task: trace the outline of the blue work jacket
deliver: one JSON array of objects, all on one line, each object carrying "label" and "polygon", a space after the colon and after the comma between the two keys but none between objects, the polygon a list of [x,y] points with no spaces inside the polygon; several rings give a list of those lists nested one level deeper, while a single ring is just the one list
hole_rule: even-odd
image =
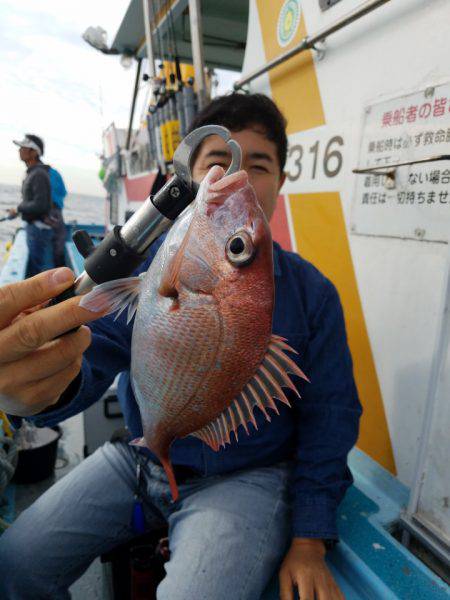
[{"label": "blue work jacket", "polygon": [[[347,463],[347,454],[356,442],[361,409],[353,377],[351,357],[347,342],[343,313],[336,289],[314,266],[296,254],[284,250],[274,242],[275,305],[272,332],[286,338],[299,355],[291,355],[308,377],[311,383],[292,377],[302,398],[286,390],[293,408],[277,402],[280,413],[267,422],[259,409],[255,409],[258,430],[249,424],[250,435],[240,434],[239,439],[217,452],[192,435],[175,441],[171,448],[172,464],[190,467],[203,476],[232,472],[241,469],[271,465],[283,461],[292,461],[292,478],[293,536],[337,539],[336,514],[337,508],[352,480]],[[90,324],[92,332],[92,343],[84,355],[79,390],[65,406],[31,418],[37,425],[52,425],[83,410],[100,398],[118,373],[122,373],[119,385],[119,396],[126,423],[134,438],[143,436],[140,415],[130,383],[130,374],[132,323],[128,326],[123,315],[116,322],[111,315]],[[154,243],[149,257],[139,271],[146,270],[162,241],[161,238]]]}]

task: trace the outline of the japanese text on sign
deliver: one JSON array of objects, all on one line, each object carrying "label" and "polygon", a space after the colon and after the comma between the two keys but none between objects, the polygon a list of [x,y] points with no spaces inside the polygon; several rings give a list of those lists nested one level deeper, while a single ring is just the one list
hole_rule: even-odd
[{"label": "japanese text on sign", "polygon": [[[448,241],[450,229],[450,162],[445,160],[415,164],[394,168],[397,163],[411,162],[450,155],[450,83],[369,106],[366,110],[358,165],[359,169],[379,168],[381,173],[376,172],[356,175],[355,190],[352,211],[352,231],[374,235],[384,235],[441,241]],[[392,176],[395,168],[395,185],[392,187]]]},{"label": "japanese text on sign", "polygon": [[384,112],[381,119],[381,125],[384,127],[400,125],[407,123],[413,123],[420,120],[425,121],[432,117],[444,117],[446,112],[450,112],[450,98],[444,97],[437,98],[433,101],[426,101],[419,103],[403,106]]}]

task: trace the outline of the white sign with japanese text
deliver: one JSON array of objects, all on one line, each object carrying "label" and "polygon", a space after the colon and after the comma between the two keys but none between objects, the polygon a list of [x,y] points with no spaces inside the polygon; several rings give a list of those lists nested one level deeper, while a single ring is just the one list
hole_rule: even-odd
[{"label": "white sign with japanese text", "polygon": [[395,171],[395,182],[375,172],[355,175],[356,181],[352,210],[351,228],[354,233],[389,236],[434,241],[450,241],[450,160],[446,159],[399,167],[394,170],[389,166],[404,163],[450,155],[450,83],[371,105],[366,108],[358,165],[358,169],[370,169],[378,166],[382,172]]}]

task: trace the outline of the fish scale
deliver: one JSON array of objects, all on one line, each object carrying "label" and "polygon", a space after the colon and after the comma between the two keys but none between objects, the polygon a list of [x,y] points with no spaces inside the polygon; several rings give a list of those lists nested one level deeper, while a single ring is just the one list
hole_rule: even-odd
[{"label": "fish scale", "polygon": [[[167,312],[159,315],[143,310],[137,314],[135,327],[137,331],[150,321],[155,323],[155,328],[149,333],[133,336],[132,361],[132,368],[133,380],[138,382],[138,395],[151,400],[153,404],[164,405],[165,413],[170,416],[180,414],[184,405],[179,403],[178,396],[186,397],[192,394],[192,389],[200,385],[203,377],[203,372],[209,368],[214,347],[211,343],[210,338],[213,327],[211,322],[216,320],[213,313],[208,323],[204,310],[199,316],[202,320],[204,328],[198,328],[194,331],[193,325],[199,321],[195,314],[187,319],[181,319],[175,324],[173,319],[167,317]],[[145,368],[141,370],[141,363],[138,356],[145,356]],[[194,372],[191,366],[194,360],[197,364],[197,368]],[[170,332],[170,340],[166,338]],[[161,351],[155,352],[156,347]]]}]

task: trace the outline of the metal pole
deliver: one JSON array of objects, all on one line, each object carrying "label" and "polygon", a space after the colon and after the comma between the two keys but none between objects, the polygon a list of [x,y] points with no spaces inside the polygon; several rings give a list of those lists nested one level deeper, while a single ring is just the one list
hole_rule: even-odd
[{"label": "metal pole", "polygon": [[285,62],[292,57],[306,50],[313,48],[315,44],[326,39],[327,37],[390,1],[391,0],[370,0],[362,6],[353,11],[341,19],[330,25],[324,28],[312,36],[307,36],[289,51],[272,60],[264,66],[254,71],[234,84],[233,89],[238,90],[251,81],[263,74],[271,70],[277,66]]},{"label": "metal pole", "polygon": [[137,96],[139,87],[140,76],[142,61],[140,57],[137,61],[137,66],[135,82],[131,109],[126,144],[126,150],[129,150],[130,146],[132,127]]},{"label": "metal pole", "polygon": [[189,0],[189,11],[191,38],[193,60],[199,107],[199,111],[206,105],[207,101],[206,79],[205,77],[204,62],[203,45],[202,26],[200,0]]},{"label": "metal pole", "polygon": [[359,168],[352,169],[352,172],[356,174],[368,174],[372,173],[376,175],[387,175],[387,172],[380,172],[380,169],[396,169],[397,167],[413,165],[439,161],[446,161],[450,160],[450,155],[440,155],[438,156],[433,156],[428,158],[420,159],[398,163],[364,168],[359,169]]},{"label": "metal pole", "polygon": [[155,64],[154,55],[152,35],[152,24],[153,16],[151,4],[151,0],[142,0],[143,11],[145,32],[146,44],[147,55],[149,66],[149,75],[153,80],[156,76]]}]

